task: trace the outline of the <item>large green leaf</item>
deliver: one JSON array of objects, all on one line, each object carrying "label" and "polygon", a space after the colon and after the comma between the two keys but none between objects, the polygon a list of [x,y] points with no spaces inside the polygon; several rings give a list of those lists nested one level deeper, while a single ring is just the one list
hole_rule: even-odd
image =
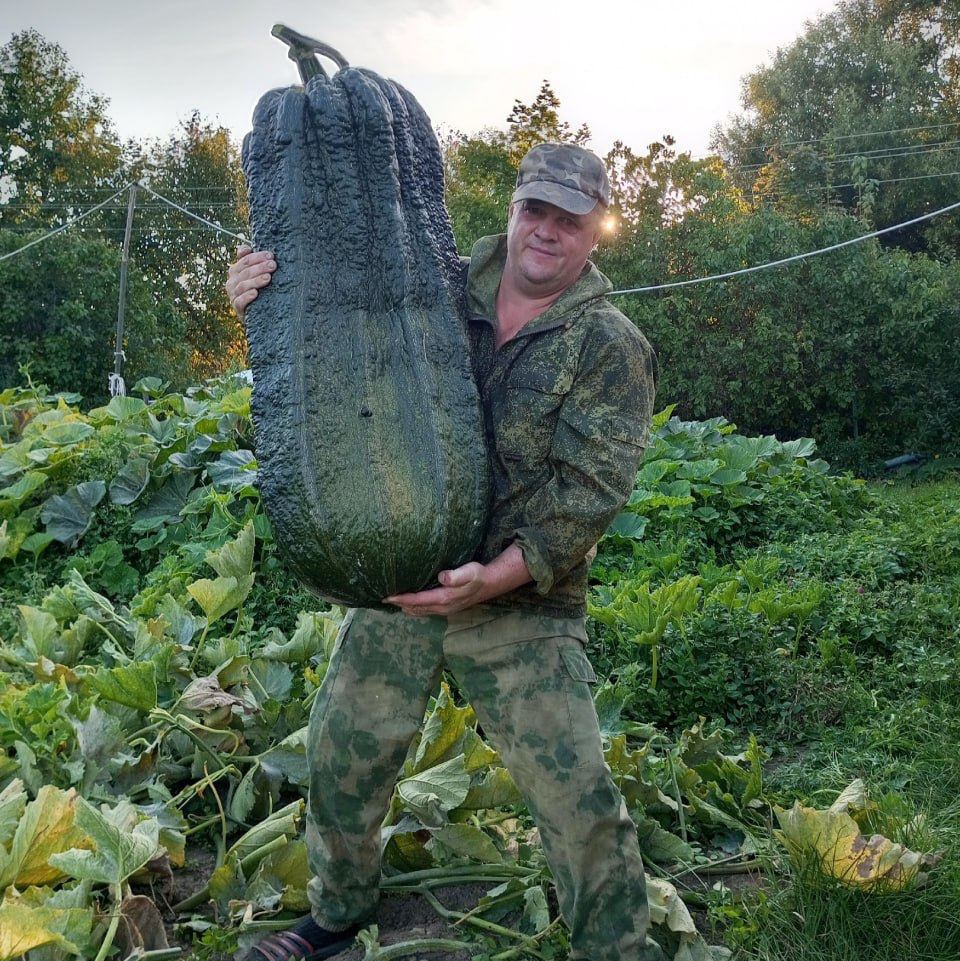
[{"label": "large green leaf", "polygon": [[83,799],[78,798],[76,810],[76,823],[96,845],[96,851],[75,849],[50,856],[50,863],[72,877],[97,883],[117,885],[125,881],[155,856],[159,849],[159,826],[155,820],[149,819],[139,822],[129,829],[126,824],[119,826]]},{"label": "large green leaf", "polygon": [[642,539],[645,530],[649,522],[649,518],[637,514],[630,511],[621,511],[614,519],[607,530],[607,534],[611,534],[638,540]]},{"label": "large green leaf", "polygon": [[26,649],[33,658],[45,657],[52,658],[55,646],[60,637],[60,629],[55,618],[45,611],[26,605],[17,605],[22,619],[21,639]]},{"label": "large green leaf", "polygon": [[212,624],[242,604],[252,587],[255,575],[251,574],[243,578],[229,577],[219,577],[214,580],[201,579],[189,585],[187,589],[207,618],[208,625]]},{"label": "large green leaf", "polygon": [[44,485],[48,479],[46,474],[38,471],[28,471],[15,483],[0,490],[0,511],[18,510],[23,502]]},{"label": "large green leaf", "polygon": [[464,799],[458,807],[467,810],[486,810],[521,803],[522,799],[520,792],[508,771],[502,767],[495,767],[488,771],[474,784],[469,789]]},{"label": "large green leaf", "polygon": [[188,472],[177,472],[171,476],[161,489],[150,499],[138,513],[132,527],[134,531],[145,531],[154,529],[179,520],[181,512],[186,504],[195,480],[195,476]]},{"label": "large green leaf", "polygon": [[400,797],[410,810],[426,824],[439,827],[446,822],[446,813],[460,805],[466,797],[470,786],[470,775],[465,766],[463,754],[400,781],[396,787]]},{"label": "large green leaf", "polygon": [[95,428],[89,424],[78,422],[71,422],[51,425],[43,433],[43,442],[57,447],[73,445],[89,437],[95,433]]},{"label": "large green leaf", "polygon": [[126,665],[107,669],[100,667],[86,677],[86,682],[104,699],[128,706],[147,713],[157,706],[156,668],[152,662],[136,662]]},{"label": "large green leaf", "polygon": [[252,452],[248,450],[229,450],[223,452],[217,461],[209,463],[206,467],[207,473],[215,488],[219,490],[238,490],[243,487],[256,484],[257,472],[256,474],[257,462]]},{"label": "large green leaf", "polygon": [[251,574],[253,567],[255,538],[253,522],[249,520],[236,538],[223,544],[218,550],[206,552],[205,560],[217,573],[223,577],[243,578]]},{"label": "large green leaf", "polygon": [[260,657],[292,664],[305,664],[316,655],[322,653],[329,659],[336,638],[342,624],[341,620],[328,614],[301,612],[297,616],[297,627],[288,641],[269,641],[259,653]]},{"label": "large green leaf", "polygon": [[62,495],[55,495],[45,502],[41,511],[41,520],[46,526],[48,533],[58,540],[74,547],[92,523],[94,509],[102,499],[106,491],[106,485],[101,479],[82,483],[70,488]]},{"label": "large green leaf", "polygon": [[120,505],[129,505],[138,499],[148,484],[150,477],[150,462],[146,458],[138,457],[132,457],[110,483],[110,499],[112,503]]},{"label": "large green leaf", "polygon": [[105,408],[98,409],[115,421],[122,422],[138,418],[147,408],[146,404],[141,398],[119,395],[112,398]]},{"label": "large green leaf", "polygon": [[451,850],[456,855],[485,863],[502,863],[502,856],[490,837],[477,827],[464,823],[446,824],[433,831],[433,838]]}]

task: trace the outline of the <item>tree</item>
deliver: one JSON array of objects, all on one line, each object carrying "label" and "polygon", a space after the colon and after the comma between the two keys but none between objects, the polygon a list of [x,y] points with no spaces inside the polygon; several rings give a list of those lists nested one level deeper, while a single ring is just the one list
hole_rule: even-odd
[{"label": "tree", "polygon": [[507,121],[510,158],[516,167],[529,149],[539,143],[548,142],[559,142],[586,145],[590,139],[590,128],[584,123],[574,132],[568,123],[559,119],[560,101],[546,78],[531,105],[516,99]]},{"label": "tree", "polygon": [[0,205],[0,226],[21,225],[50,225],[65,219],[63,205],[84,200],[77,191],[83,188],[98,188],[115,184],[122,151],[106,113],[107,99],[84,90],[81,76],[71,69],[66,53],[56,44],[46,40],[34,29],[15,34],[0,50],[0,198],[9,202]]},{"label": "tree", "polygon": [[[932,0],[848,0],[809,26],[801,37],[776,53],[772,63],[749,74],[743,82],[742,102],[745,113],[714,133],[713,146],[758,199],[797,213],[836,203],[876,223],[893,223],[955,199],[960,156],[960,8],[955,0],[936,2]],[[888,242],[918,250],[931,245],[945,254],[956,240],[956,226],[936,224],[890,238]]]},{"label": "tree", "polygon": [[[20,382],[19,365],[29,365],[32,378],[56,390],[79,392],[90,404],[107,399],[107,376],[112,367],[119,278],[119,247],[107,241],[69,232],[0,263],[0,388]],[[124,371],[128,384],[143,376],[186,370],[188,359],[185,338],[177,317],[158,310],[150,287],[135,270],[130,272],[126,303],[126,363]],[[16,248],[24,242],[24,233],[0,230],[0,254]]]},{"label": "tree", "polygon": [[535,100],[528,105],[516,99],[507,120],[507,131],[488,129],[469,137],[458,132],[448,136],[443,144],[446,186],[446,201],[460,252],[467,253],[475,240],[485,235],[501,232],[505,228],[506,210],[515,187],[518,165],[530,147],[543,142],[566,142],[586,145],[590,137],[589,128],[584,124],[575,131],[559,115],[560,102],[548,80],[544,80]]},{"label": "tree", "polygon": [[[234,258],[237,242],[142,192],[138,202],[132,257],[158,298],[180,318],[190,350],[192,373],[198,377],[210,376],[243,362],[246,348],[243,330],[223,289],[228,266]],[[249,234],[245,184],[237,148],[226,128],[209,124],[195,110],[168,139],[139,149],[128,159],[127,178],[141,181],[166,198],[235,233]]]}]

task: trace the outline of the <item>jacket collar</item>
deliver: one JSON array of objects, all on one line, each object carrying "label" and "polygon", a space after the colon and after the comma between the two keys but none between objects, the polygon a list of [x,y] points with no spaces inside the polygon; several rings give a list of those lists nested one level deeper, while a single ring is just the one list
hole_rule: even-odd
[{"label": "jacket collar", "polygon": [[[471,321],[487,321],[496,326],[496,297],[506,259],[506,234],[482,237],[472,247],[467,279],[468,303]],[[522,327],[515,337],[525,336],[558,326],[572,323],[582,314],[585,303],[605,296],[613,287],[611,281],[588,260],[580,276],[548,309]]]}]

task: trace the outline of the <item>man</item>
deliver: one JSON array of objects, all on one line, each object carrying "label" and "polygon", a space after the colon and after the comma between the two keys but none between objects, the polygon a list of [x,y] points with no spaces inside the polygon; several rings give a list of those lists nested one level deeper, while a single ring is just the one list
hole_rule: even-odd
[{"label": "man", "polygon": [[[584,650],[587,572],[598,540],[630,494],[652,416],[657,374],[655,353],[641,333],[603,298],[612,285],[587,259],[598,242],[610,196],[609,180],[598,156],[572,144],[540,144],[521,161],[505,235],[481,238],[472,250],[467,276],[473,365],[484,411],[494,485],[491,522],[477,560],[438,574],[439,587],[383,599],[398,611],[350,610],[311,714],[308,748],[311,774],[307,827],[312,917],[258,944],[249,958],[327,957],[344,948],[375,912],[380,874],[379,828],[408,748],[443,669],[452,672],[470,699],[486,736],[500,752],[537,823],[570,934],[571,958],[595,961],[649,961],[663,955],[646,937],[648,916],[643,869],[634,824],[604,762],[590,686],[596,679]],[[226,284],[232,303],[241,314],[276,268],[270,254],[242,250]]]}]

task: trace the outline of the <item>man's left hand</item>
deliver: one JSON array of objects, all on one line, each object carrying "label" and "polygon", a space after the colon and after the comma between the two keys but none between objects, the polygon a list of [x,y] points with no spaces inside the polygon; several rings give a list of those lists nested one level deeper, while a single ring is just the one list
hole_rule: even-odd
[{"label": "man's left hand", "polygon": [[452,570],[441,571],[438,576],[440,587],[418,592],[393,595],[384,598],[384,603],[396,605],[406,614],[411,616],[448,615],[461,611],[480,603],[488,597],[487,591],[486,566],[477,562],[470,562]]}]

